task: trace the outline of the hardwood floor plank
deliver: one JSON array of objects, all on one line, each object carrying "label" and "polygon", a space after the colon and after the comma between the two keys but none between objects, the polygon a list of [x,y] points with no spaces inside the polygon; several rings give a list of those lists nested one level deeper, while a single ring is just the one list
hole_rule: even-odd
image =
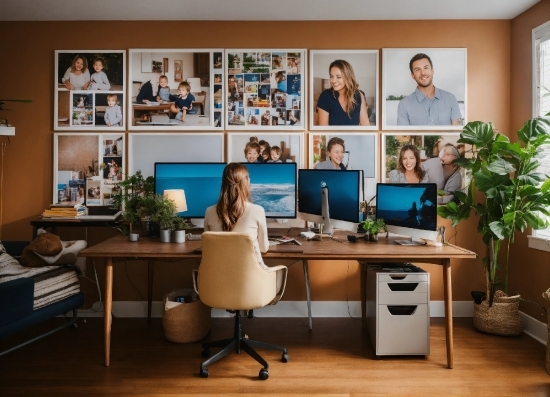
[{"label": "hardwood floor plank", "polygon": [[[30,345],[0,357],[0,392],[1,396],[176,396],[226,395],[243,396],[317,395],[345,397],[376,396],[515,396],[550,396],[550,377],[545,371],[544,364],[546,347],[528,336],[506,338],[483,334],[474,330],[469,318],[454,318],[454,370],[446,367],[444,319],[432,319],[430,331],[431,351],[430,356],[386,356],[376,359],[368,334],[362,331],[360,321],[352,318],[315,318],[313,331],[308,329],[307,318],[263,318],[243,319],[243,329],[251,338],[287,346],[290,358],[288,363],[282,363],[280,352],[258,350],[269,363],[269,380],[260,381],[257,374],[262,366],[246,354],[233,354],[209,366],[210,375],[208,379],[199,378],[201,343],[175,344],[165,340],[161,320],[114,318],[110,367],[103,366],[103,323],[101,318],[79,319],[79,329],[65,329]],[[212,330],[205,340],[214,340],[231,337],[234,320],[228,318],[212,319]],[[0,341],[0,349],[4,349],[63,320],[55,319],[48,323]],[[403,329],[403,338],[407,338],[407,330]]]}]

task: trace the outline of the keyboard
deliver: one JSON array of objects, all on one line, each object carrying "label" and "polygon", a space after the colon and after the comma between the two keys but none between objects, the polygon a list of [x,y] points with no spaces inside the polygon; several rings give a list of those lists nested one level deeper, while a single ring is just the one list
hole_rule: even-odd
[{"label": "keyboard", "polygon": [[202,236],[202,234],[192,234],[190,233],[186,236],[188,240],[193,241],[201,240]]}]

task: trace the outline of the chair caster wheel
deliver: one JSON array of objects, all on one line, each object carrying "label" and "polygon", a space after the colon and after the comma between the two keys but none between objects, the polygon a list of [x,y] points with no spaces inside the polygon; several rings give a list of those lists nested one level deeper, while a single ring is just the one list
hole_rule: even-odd
[{"label": "chair caster wheel", "polygon": [[283,363],[284,363],[288,362],[289,358],[289,357],[288,353],[284,353],[283,352],[282,357],[281,359]]},{"label": "chair caster wheel", "polygon": [[201,353],[201,355],[203,358],[207,358],[210,357],[211,354],[209,349],[203,349]]},{"label": "chair caster wheel", "polygon": [[268,370],[264,368],[262,368],[259,373],[259,376],[260,380],[267,380],[269,376]]},{"label": "chair caster wheel", "polygon": [[202,368],[201,366],[200,373],[200,377],[203,378],[208,378],[209,374],[209,372],[207,368]]}]

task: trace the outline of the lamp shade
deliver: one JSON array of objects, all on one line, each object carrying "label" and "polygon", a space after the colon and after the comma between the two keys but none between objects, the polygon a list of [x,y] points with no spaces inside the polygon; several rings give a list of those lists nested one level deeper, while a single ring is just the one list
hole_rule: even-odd
[{"label": "lamp shade", "polygon": [[166,189],[168,190],[164,190],[164,197],[174,201],[176,205],[176,212],[182,212],[187,211],[187,206],[186,201],[185,194],[183,189]]}]

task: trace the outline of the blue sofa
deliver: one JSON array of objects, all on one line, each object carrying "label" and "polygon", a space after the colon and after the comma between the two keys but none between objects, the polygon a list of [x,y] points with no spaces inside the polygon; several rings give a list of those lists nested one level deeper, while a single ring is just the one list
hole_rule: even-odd
[{"label": "blue sofa", "polygon": [[[0,356],[26,345],[62,329],[72,325],[77,326],[77,308],[83,305],[85,300],[85,295],[82,291],[77,294],[58,301],[36,310],[33,310],[34,295],[34,279],[30,278],[20,278],[8,282],[0,283],[0,338],[8,336],[62,314],[64,314],[72,310],[72,317],[64,324],[33,338],[1,352]],[[14,257],[20,256],[24,248],[30,242],[14,241],[2,241],[7,253]]]}]

